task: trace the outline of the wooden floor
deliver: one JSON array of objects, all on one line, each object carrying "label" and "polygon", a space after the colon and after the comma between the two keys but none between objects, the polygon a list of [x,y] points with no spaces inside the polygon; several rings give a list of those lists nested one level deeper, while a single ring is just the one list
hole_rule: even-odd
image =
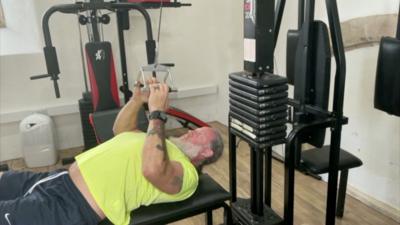
[{"label": "wooden floor", "polygon": [[[324,224],[325,212],[326,190],[327,186],[325,182],[319,181],[304,175],[300,173],[296,172],[295,207],[295,225],[320,225]],[[400,224],[358,201],[350,196],[347,196],[344,217],[343,219],[337,219],[336,224],[341,225],[400,225]],[[227,128],[219,123],[212,123],[212,126],[218,129],[223,135],[225,146],[225,151],[222,157],[219,161],[212,165],[205,167],[203,171],[210,175],[225,188],[229,190],[228,161]],[[249,197],[250,182],[249,173],[250,169],[249,164],[249,149],[246,143],[242,142],[238,147],[237,164],[238,188],[238,197]],[[281,217],[283,213],[283,165],[276,161],[273,162],[272,183],[272,204],[273,208]],[[176,225],[199,225],[204,224],[204,216],[201,215],[174,223]],[[27,169],[23,160],[12,160],[7,162],[13,170]],[[80,149],[72,149],[74,150],[61,151],[61,157],[73,156],[79,153]],[[214,224],[218,224],[222,223],[222,210],[214,211]],[[62,168],[60,163],[55,166],[46,167],[35,169],[35,171],[44,171]]]}]

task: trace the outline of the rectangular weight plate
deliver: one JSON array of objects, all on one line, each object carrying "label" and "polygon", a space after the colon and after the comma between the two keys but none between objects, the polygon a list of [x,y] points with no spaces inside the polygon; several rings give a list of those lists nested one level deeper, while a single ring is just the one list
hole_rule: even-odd
[{"label": "rectangular weight plate", "polygon": [[233,112],[234,112],[247,118],[252,121],[260,123],[265,123],[272,122],[274,121],[283,119],[287,117],[287,112],[285,111],[278,112],[273,114],[270,114],[262,116],[258,116],[250,113],[246,111],[240,109],[232,105],[230,107],[230,111]]},{"label": "rectangular weight plate", "polygon": [[245,91],[258,96],[262,95],[273,94],[287,91],[288,89],[288,85],[284,85],[274,86],[267,88],[258,89],[244,84],[242,84],[233,80],[229,80],[229,85],[238,89],[241,90]]},{"label": "rectangular weight plate", "polygon": [[263,102],[262,103],[256,102],[239,95],[232,93],[230,93],[229,96],[232,100],[236,101],[253,108],[256,109],[263,109],[275,107],[279,106],[283,104],[288,104],[288,100],[287,98],[274,100]]},{"label": "rectangular weight plate", "polygon": [[259,143],[255,141],[246,135],[232,128],[230,130],[232,134],[239,137],[248,143],[252,146],[257,148],[261,148],[261,149],[269,147],[276,145],[282,144],[286,142],[286,139],[279,139],[271,141]]},{"label": "rectangular weight plate", "polygon": [[281,105],[276,107],[271,108],[267,108],[262,110],[255,109],[239,102],[238,101],[230,100],[230,104],[238,108],[246,111],[258,116],[261,116],[275,113],[285,111],[287,111],[288,108],[286,104]]},{"label": "rectangular weight plate", "polygon": [[266,88],[274,86],[287,84],[287,80],[286,78],[281,76],[268,73],[266,73],[260,77],[256,77],[248,73],[244,72],[236,72],[238,73],[233,73],[229,75],[229,78],[240,83],[259,89],[260,88]]},{"label": "rectangular weight plate", "polygon": [[268,101],[275,100],[284,99],[288,97],[288,93],[287,92],[283,92],[275,94],[259,96],[251,94],[251,93],[241,90],[238,89],[231,86],[229,89],[230,93],[233,93],[237,95],[242,96],[256,102],[260,103]]},{"label": "rectangular weight plate", "polygon": [[231,116],[232,117],[244,123],[248,126],[255,129],[261,130],[273,127],[282,126],[284,126],[287,122],[287,120],[286,119],[278,120],[266,123],[258,123],[250,120],[234,112],[231,111],[229,112]]}]

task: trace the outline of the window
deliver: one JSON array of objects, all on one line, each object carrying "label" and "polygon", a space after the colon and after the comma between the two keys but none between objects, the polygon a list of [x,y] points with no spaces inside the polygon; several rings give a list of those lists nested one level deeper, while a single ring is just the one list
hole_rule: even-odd
[{"label": "window", "polygon": [[1,2],[0,0],[0,28],[4,28],[6,25],[4,16],[3,9]]}]

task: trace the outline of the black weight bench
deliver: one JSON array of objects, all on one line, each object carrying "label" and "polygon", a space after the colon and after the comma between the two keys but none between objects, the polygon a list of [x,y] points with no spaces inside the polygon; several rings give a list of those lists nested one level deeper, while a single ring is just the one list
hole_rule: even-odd
[{"label": "black weight bench", "polygon": [[[336,211],[336,216],[342,218],[343,216],[347,185],[348,173],[349,169],[361,166],[363,164],[361,160],[355,156],[341,148],[340,153],[339,165],[338,167],[341,172],[340,174],[340,178],[338,194],[338,199]],[[329,160],[330,146],[324,146],[321,148],[316,148],[302,152],[302,168],[308,172],[314,174],[319,174],[328,173],[329,167]]]},{"label": "black weight bench", "polygon": [[[131,213],[131,221],[130,225],[160,225],[174,222],[186,218],[197,215],[202,213],[206,213],[206,224],[209,225],[213,224],[212,211],[215,209],[223,207],[225,211],[225,224],[231,224],[231,214],[229,206],[224,202],[231,199],[230,194],[210,177],[206,173],[199,176],[199,185],[195,193],[191,197],[186,200],[181,202],[156,204],[149,206],[143,206]],[[112,225],[112,223],[107,220],[105,220],[98,225]]]}]

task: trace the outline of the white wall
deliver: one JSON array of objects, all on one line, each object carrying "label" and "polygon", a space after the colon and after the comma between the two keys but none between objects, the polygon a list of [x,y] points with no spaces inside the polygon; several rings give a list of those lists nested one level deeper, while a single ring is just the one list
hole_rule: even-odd
[{"label": "white wall", "polygon": [[[2,3],[6,24],[6,28],[0,28],[0,55],[7,55],[24,53],[31,52],[37,53],[41,51],[41,46],[39,40],[39,32],[36,17],[36,13],[34,9],[35,6],[32,0],[21,0],[17,1],[7,0],[2,0],[1,3]],[[20,15],[18,16],[11,16],[13,15]]]},{"label": "white wall", "polygon": [[[57,111],[54,118],[57,125],[59,148],[68,148],[82,145],[79,116],[76,112],[76,102],[81,96],[83,86],[77,24],[76,16],[71,15],[54,14],[50,24],[53,42],[56,47],[61,71],[59,84],[62,98],[55,99],[52,84],[49,79],[33,81],[28,80],[31,75],[42,74],[46,72],[43,53],[19,49],[18,40],[15,53],[0,56],[0,161],[21,156],[18,129],[18,121],[30,112],[39,111]],[[235,14],[231,7],[238,9],[241,7],[231,4],[229,0],[220,1],[216,4],[211,0],[202,1],[185,1],[193,3],[193,7],[189,7],[177,9],[165,9],[162,28],[160,62],[175,62],[176,67],[173,71],[176,86],[180,89],[196,92],[203,87],[212,90],[218,83],[221,76],[226,76],[228,72],[240,69],[230,58],[238,55],[230,49],[233,45],[238,49],[242,48],[232,40],[239,40],[231,27],[242,30],[236,23],[232,23]],[[130,17],[132,31],[126,34],[126,39],[128,59],[128,68],[131,80],[137,75],[138,67],[146,63],[144,42],[145,38],[144,21],[138,12]],[[206,91],[209,95],[175,100],[171,103],[206,121],[215,120],[219,110],[216,91]],[[39,46],[43,45],[40,25],[42,15],[51,5],[72,2],[68,0],[47,0],[31,1],[35,23],[40,37]],[[112,23],[104,29],[105,39],[112,41],[117,71],[120,71],[118,47],[116,43],[117,37],[114,17],[112,15]],[[158,10],[150,11],[153,21],[153,31],[157,31]],[[3,4],[16,4],[11,0],[3,0]],[[58,111],[64,108],[68,111],[64,114]],[[224,41],[228,36],[230,41]],[[1,33],[1,39],[5,36]],[[220,32],[225,30],[230,32]]]}]

